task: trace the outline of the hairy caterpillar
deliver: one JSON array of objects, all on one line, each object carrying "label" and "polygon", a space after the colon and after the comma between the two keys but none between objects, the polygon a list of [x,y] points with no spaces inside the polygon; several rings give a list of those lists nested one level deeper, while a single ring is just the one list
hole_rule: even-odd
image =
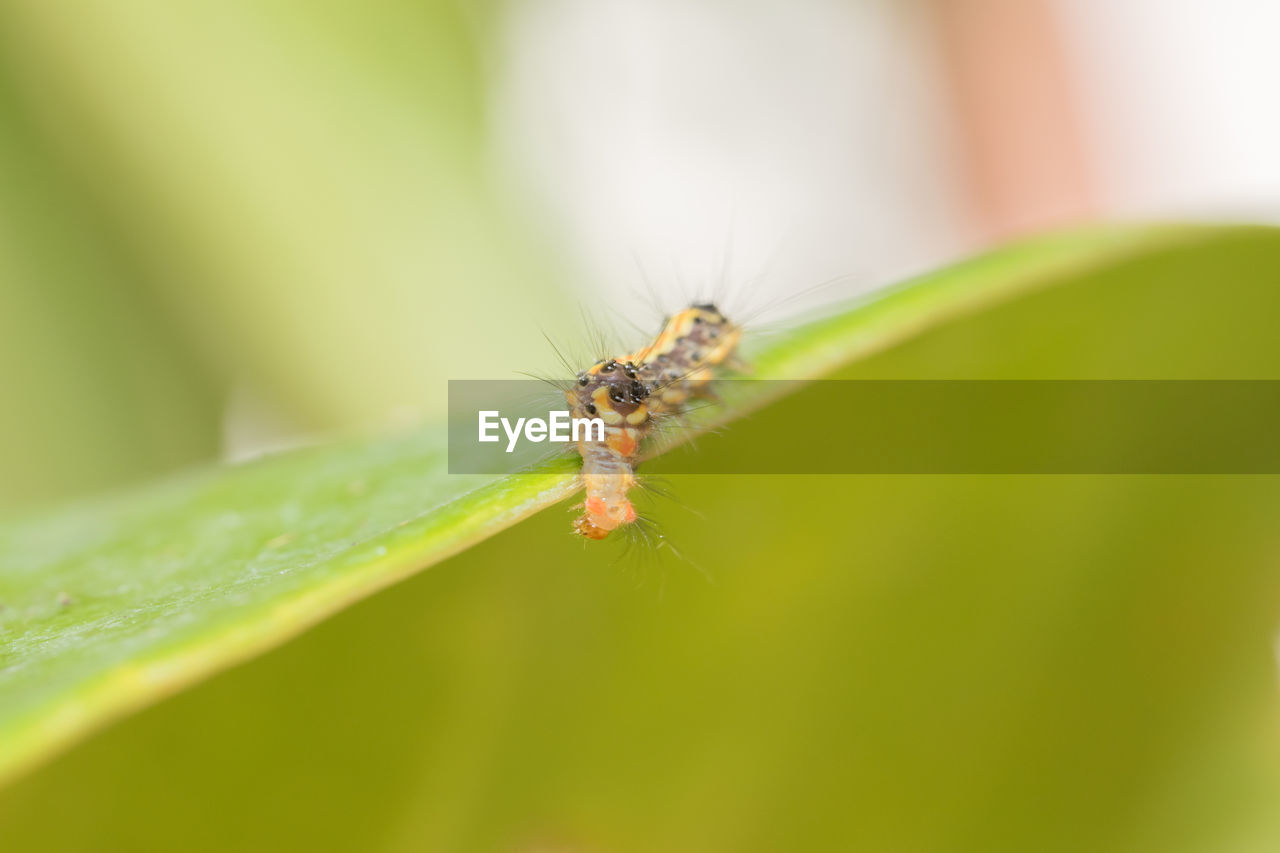
[{"label": "hairy caterpillar", "polygon": [[695,304],[669,318],[653,342],[635,353],[602,360],[579,374],[573,387],[565,393],[574,418],[600,418],[605,424],[604,441],[580,440],[576,447],[583,460],[582,479],[586,494],[581,515],[574,522],[574,531],[588,539],[602,540],[617,528],[637,521],[637,514],[627,495],[636,484],[635,467],[643,439],[651,432],[656,418],[683,412],[689,400],[704,394],[716,368],[732,359],[741,337],[741,327],[730,322],[714,304]]}]

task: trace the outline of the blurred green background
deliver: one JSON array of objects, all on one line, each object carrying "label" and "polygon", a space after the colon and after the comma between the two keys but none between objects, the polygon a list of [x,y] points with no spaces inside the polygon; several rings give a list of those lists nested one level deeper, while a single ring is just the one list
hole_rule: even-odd
[{"label": "blurred green background", "polygon": [[251,449],[318,432],[413,422],[444,410],[444,378],[509,376],[521,350],[546,347],[539,328],[564,337],[568,300],[550,282],[550,261],[483,169],[483,70],[476,36],[487,24],[479,8],[448,2],[380,3],[359,8],[343,3],[81,3],[72,7],[16,0],[0,5],[0,357],[5,404],[0,426],[0,507],[15,507],[114,484],[219,454],[228,439]]},{"label": "blurred green background", "polygon": [[[654,850],[1259,851],[1280,848],[1275,632],[1280,598],[1280,484],[1272,477],[780,477],[676,477],[656,511],[685,557],[584,548],[564,535],[568,515],[550,511],[354,608],[278,650],[126,720],[0,793],[2,850]],[[486,101],[498,6],[442,2],[326,3],[50,3],[4,0],[0,27],[0,508],[13,513],[299,436],[391,427],[440,415],[446,378],[502,377],[550,358],[538,329],[571,341],[582,335],[576,298],[558,286],[562,261],[543,224],[487,164]],[[1191,247],[1121,266],[932,332],[847,371],[851,378],[1280,378],[1280,251],[1276,234],[1260,231],[1199,252]],[[786,440],[746,421],[733,427],[751,442]]]}]

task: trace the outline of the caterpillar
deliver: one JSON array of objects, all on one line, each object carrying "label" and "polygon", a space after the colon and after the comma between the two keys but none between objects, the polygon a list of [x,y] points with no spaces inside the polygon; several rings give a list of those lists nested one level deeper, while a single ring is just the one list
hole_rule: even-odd
[{"label": "caterpillar", "polygon": [[654,341],[637,352],[602,360],[578,374],[575,384],[565,394],[574,418],[600,418],[605,424],[603,440],[579,439],[576,448],[583,461],[581,477],[586,494],[580,515],[574,522],[574,532],[588,539],[605,539],[612,531],[637,520],[636,510],[627,496],[637,482],[635,472],[641,443],[654,427],[655,418],[682,413],[691,399],[704,395],[716,369],[733,358],[742,334],[741,327],[729,321],[714,304],[696,304],[668,318]]}]

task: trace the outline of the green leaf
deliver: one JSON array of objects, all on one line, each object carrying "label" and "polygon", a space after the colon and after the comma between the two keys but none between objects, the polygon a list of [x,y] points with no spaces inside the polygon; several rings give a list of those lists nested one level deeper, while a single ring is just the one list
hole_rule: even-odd
[{"label": "green leaf", "polygon": [[[1131,478],[1032,478],[1006,492],[996,478],[736,478],[688,478],[676,491],[711,520],[672,519],[673,536],[714,566],[715,588],[678,580],[669,615],[609,586],[609,560],[569,542],[566,517],[541,518],[455,559],[443,602],[419,612],[425,591],[379,599],[268,659],[142,717],[24,781],[0,807],[0,827],[50,828],[42,803],[103,798],[129,755],[145,754],[159,767],[175,743],[215,765],[240,728],[267,733],[245,745],[263,791],[311,764],[306,743],[351,772],[352,786],[305,788],[324,807],[365,815],[338,826],[306,826],[301,812],[244,817],[255,834],[356,848],[371,830],[442,850],[515,844],[579,833],[609,849],[815,849],[842,835],[839,798],[860,802],[864,841],[883,847],[904,832],[921,845],[964,834],[983,850],[982,804],[999,800],[1011,818],[998,831],[1024,843],[1083,814],[1102,832],[1152,779],[1183,717],[1144,729],[1153,710],[1216,719],[1228,708],[1257,709],[1271,676],[1236,652],[1267,638],[1274,620],[1274,574],[1255,567],[1278,502],[1269,477],[1244,483],[1136,482]],[[572,461],[553,463],[534,476],[493,480],[447,476],[439,429],[413,435],[309,450],[188,477],[0,529],[0,667],[0,768],[12,778],[104,724],[274,646],[353,603],[571,496]],[[1280,233],[1265,228],[1100,229],[1034,240],[884,292],[751,354],[759,376],[1198,376],[1275,378]],[[1075,771],[1048,778],[1046,795],[1063,794],[1058,812],[1027,791],[993,792],[1025,766],[998,737],[1022,726],[1042,765],[1069,760],[1036,735],[1040,719],[1057,728],[1066,753],[1105,782],[1082,794]],[[1126,693],[1128,673],[1150,663],[1168,637],[1155,629],[1195,610],[1179,670],[1157,671],[1141,695]],[[1043,672],[1013,699],[985,696],[945,719],[929,717],[929,695],[1001,689],[1006,673]],[[1109,690],[1113,719],[1067,688],[1073,678]],[[1215,562],[1247,569],[1222,575],[1209,595],[1199,567]],[[662,789],[675,799],[659,819],[638,804]],[[350,719],[359,736],[329,738],[328,712]],[[206,783],[228,799],[238,771],[225,766]],[[1202,794],[1179,778],[1160,789],[1173,801]],[[904,829],[919,796],[933,804],[929,821]],[[1109,556],[1119,535],[1134,557],[1116,572]],[[135,768],[146,788],[162,798],[169,780]],[[1113,752],[1092,762],[1079,749],[1093,737]],[[1215,696],[1193,691],[1196,677],[1223,679]],[[929,757],[942,748],[962,755],[942,769]],[[880,690],[880,705],[866,703],[863,682]],[[975,784],[960,768],[990,764]],[[790,795],[771,780],[802,777]],[[943,553],[965,572],[938,572]],[[744,807],[762,810],[736,830]],[[1135,613],[1153,629],[1133,635]],[[158,818],[156,837],[178,831]],[[826,762],[829,749],[853,763]],[[278,722],[259,730],[258,712]],[[212,828],[209,845],[230,842]]]}]

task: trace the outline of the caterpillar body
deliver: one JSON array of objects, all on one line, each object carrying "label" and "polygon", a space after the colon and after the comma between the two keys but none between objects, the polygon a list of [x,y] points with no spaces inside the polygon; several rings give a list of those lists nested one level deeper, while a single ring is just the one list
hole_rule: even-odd
[{"label": "caterpillar body", "polygon": [[582,513],[574,522],[574,531],[587,539],[604,539],[614,530],[638,520],[635,509],[627,495],[636,484],[635,468],[643,439],[652,431],[656,419],[684,412],[690,400],[704,395],[717,369],[733,358],[743,331],[712,304],[696,304],[670,317],[652,343],[633,353],[599,361],[581,373],[566,395],[573,418],[600,418],[605,424],[603,440],[580,440],[576,445],[583,462],[581,478],[586,492]]}]

